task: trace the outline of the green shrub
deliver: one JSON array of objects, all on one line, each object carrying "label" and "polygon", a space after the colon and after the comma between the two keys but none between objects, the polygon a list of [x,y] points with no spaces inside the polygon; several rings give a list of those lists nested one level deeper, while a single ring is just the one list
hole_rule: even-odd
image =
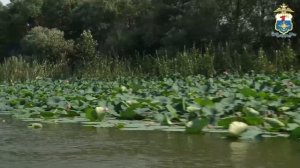
[{"label": "green shrub", "polygon": [[131,68],[130,63],[129,61],[123,60],[117,57],[106,56],[102,55],[98,55],[98,57],[94,59],[94,61],[89,64],[87,64],[78,71],[75,75],[84,78],[93,78],[110,79],[114,79],[121,76],[130,76],[138,74],[138,72],[137,71],[133,72]]},{"label": "green shrub", "polygon": [[200,72],[199,73],[199,74],[203,74],[207,76],[213,76],[215,74],[214,63],[215,55],[215,51],[214,49],[211,45],[206,48],[206,52],[203,54],[200,66],[202,67]]},{"label": "green shrub", "polygon": [[1,73],[0,77],[2,81],[7,81],[24,80],[29,79],[34,77],[32,76],[38,76],[35,74],[37,70],[32,69],[30,64],[26,62],[23,58],[14,56],[4,60],[0,67],[0,73]]},{"label": "green shrub", "polygon": [[215,53],[215,60],[214,62],[215,68],[218,72],[222,72],[227,71],[225,72],[233,71],[234,69],[233,64],[232,53],[230,48],[230,44],[226,43],[225,47],[219,44],[216,48]]},{"label": "green shrub", "polygon": [[81,62],[84,64],[89,64],[93,62],[97,57],[97,46],[98,44],[96,40],[94,40],[90,30],[84,30],[77,42],[75,49],[76,49],[76,53],[75,57],[76,60]]},{"label": "green shrub", "polygon": [[155,75],[163,76],[176,74],[176,73],[180,74],[184,76],[200,74],[205,74],[203,75],[211,76],[215,74],[214,64],[215,54],[214,49],[210,46],[208,47],[207,47],[205,52],[203,53],[198,49],[197,48],[193,48],[189,50],[181,52],[177,52],[177,54],[173,57],[171,57],[166,54],[162,56],[158,56],[155,58],[154,65],[152,65],[153,69],[157,70]]},{"label": "green shrub", "polygon": [[276,60],[277,71],[281,72],[282,71],[286,71],[294,69],[294,68],[297,64],[296,54],[294,50],[291,48],[291,44],[285,44],[280,48],[282,49],[275,52]]},{"label": "green shrub", "polygon": [[69,76],[68,71],[66,64],[66,63],[62,62],[54,64],[46,63],[48,62],[39,63],[35,61],[31,62],[26,61],[24,58],[20,57],[13,56],[4,60],[4,61],[0,66],[0,81],[21,81],[34,79],[39,78],[65,78]]},{"label": "green shrub", "polygon": [[273,64],[269,61],[265,52],[263,49],[264,48],[260,48],[257,55],[257,59],[256,59],[254,64],[255,66],[254,65],[254,70],[258,73],[273,73],[275,72],[275,68]]},{"label": "green shrub", "polygon": [[64,37],[64,33],[61,31],[57,29],[50,29],[38,26],[33,28],[22,40],[21,44],[22,46],[22,50],[24,55],[29,56],[30,60],[36,60],[40,62],[47,61],[51,63],[58,63],[62,61],[62,60],[66,60],[69,55],[73,52],[74,48],[74,42],[71,40],[66,40]]},{"label": "green shrub", "polygon": [[245,73],[255,70],[254,63],[255,65],[255,60],[254,62],[255,56],[255,52],[254,52],[247,47],[245,46],[244,45],[243,50],[241,54],[239,54],[239,57],[237,65],[240,65],[241,67],[241,72],[245,72]]}]

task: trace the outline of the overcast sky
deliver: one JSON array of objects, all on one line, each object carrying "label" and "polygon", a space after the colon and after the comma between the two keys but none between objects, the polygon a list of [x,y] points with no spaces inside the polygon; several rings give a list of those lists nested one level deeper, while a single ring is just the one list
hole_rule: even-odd
[{"label": "overcast sky", "polygon": [[3,4],[5,5],[11,1],[9,0],[0,0],[2,3]]}]

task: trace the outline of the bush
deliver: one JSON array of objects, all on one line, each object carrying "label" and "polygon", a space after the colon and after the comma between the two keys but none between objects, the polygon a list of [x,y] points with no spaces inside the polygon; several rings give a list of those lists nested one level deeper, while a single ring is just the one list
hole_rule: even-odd
[{"label": "bush", "polygon": [[199,72],[199,74],[203,74],[207,76],[212,76],[216,73],[214,65],[215,53],[215,52],[214,48],[210,45],[206,48],[206,52],[203,54],[201,64],[201,68],[202,66],[201,72]]},{"label": "bush", "polygon": [[137,71],[133,71],[130,67],[130,62],[125,60],[123,60],[117,57],[107,56],[102,55],[97,58],[95,58],[95,61],[85,65],[82,69],[81,67],[79,74],[77,71],[76,75],[77,77],[88,78],[112,79],[116,79],[118,77],[127,76],[131,76],[141,74]]},{"label": "bush", "polygon": [[72,56],[69,61],[69,66],[71,67],[73,75],[74,74],[79,74],[86,73],[82,71],[85,71],[90,68],[90,67],[92,63],[94,67],[95,62],[100,61],[101,61],[100,56],[99,58],[99,53],[97,52],[97,48],[98,44],[96,40],[95,41],[90,30],[84,30],[80,37],[80,38],[77,39],[75,47],[75,52]]},{"label": "bush", "polygon": [[233,54],[231,48],[231,44],[227,43],[223,47],[220,43],[216,48],[215,51],[216,51],[215,55],[216,57],[214,63],[215,67],[218,72],[229,72],[234,71],[233,59],[232,56]]},{"label": "bush", "polygon": [[77,42],[75,49],[76,49],[76,53],[73,58],[77,62],[76,64],[82,63],[85,65],[87,65],[95,61],[97,57],[97,48],[98,44],[96,40],[94,40],[90,30],[84,30]]},{"label": "bush", "polygon": [[16,57],[14,56],[9,58],[4,60],[4,61],[0,66],[0,77],[1,81],[9,81],[22,80],[31,79],[31,77],[36,76],[36,71],[31,68],[30,64],[20,57]]},{"label": "bush", "polygon": [[0,66],[0,81],[11,81],[9,82],[19,81],[30,80],[38,78],[65,78],[69,76],[68,71],[66,64],[66,63],[62,62],[54,64],[50,64],[47,62],[39,63],[35,61],[31,62],[26,61],[25,59],[20,56],[19,57],[13,56],[4,60],[4,61]]},{"label": "bush", "polygon": [[173,58],[167,55],[167,54],[163,56],[158,56],[155,60],[153,66],[152,64],[153,69],[154,69],[158,70],[154,72],[153,75],[165,76],[167,75],[180,74],[184,76],[200,74],[203,74],[207,76],[212,76],[216,73],[214,67],[215,52],[213,48],[209,45],[206,49],[206,51],[202,53],[199,49],[195,48],[181,52],[177,52],[175,56]]},{"label": "bush", "polygon": [[66,40],[64,37],[64,33],[61,31],[57,29],[50,29],[38,26],[39,27],[34,27],[23,39],[21,43],[23,54],[27,56],[32,60],[36,60],[40,62],[47,61],[51,62],[52,63],[58,63],[62,61],[67,59],[67,57],[73,53],[74,43],[72,40]]},{"label": "bush", "polygon": [[284,44],[281,49],[282,50],[276,51],[275,55],[276,57],[276,61],[277,69],[280,73],[280,71],[284,71],[293,70],[293,69],[297,64],[296,54],[294,50],[291,48],[291,44]]},{"label": "bush", "polygon": [[256,60],[255,61],[255,67],[254,67],[256,72],[259,73],[273,73],[275,72],[275,68],[273,64],[269,61],[265,52],[263,49],[264,48],[260,48],[258,52],[258,56]]}]

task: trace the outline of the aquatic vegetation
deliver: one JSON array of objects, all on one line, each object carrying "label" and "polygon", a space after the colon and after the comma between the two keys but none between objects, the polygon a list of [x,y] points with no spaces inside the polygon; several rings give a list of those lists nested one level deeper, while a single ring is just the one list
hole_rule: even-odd
[{"label": "aquatic vegetation", "polygon": [[189,121],[186,125],[186,132],[192,134],[199,133],[203,133],[203,128],[208,125],[208,120],[205,118],[201,118],[203,119],[196,118],[198,119],[195,119],[191,121]]},{"label": "aquatic vegetation", "polygon": [[40,79],[17,83],[2,83],[0,89],[0,112],[8,112],[17,118],[27,121],[54,123],[80,123],[85,126],[102,127],[111,127],[126,130],[162,130],[183,131],[187,133],[202,133],[206,131],[218,130],[222,131],[227,129],[232,130],[231,124],[241,122],[249,126],[246,132],[240,131],[232,131],[237,135],[243,134],[254,135],[290,135],[294,138],[299,138],[300,116],[300,74],[262,75],[248,75],[240,76],[226,75],[213,78],[206,78],[202,76],[191,76],[184,78],[178,76],[161,79],[121,78],[115,81],[83,80],[66,81],[62,80]]}]

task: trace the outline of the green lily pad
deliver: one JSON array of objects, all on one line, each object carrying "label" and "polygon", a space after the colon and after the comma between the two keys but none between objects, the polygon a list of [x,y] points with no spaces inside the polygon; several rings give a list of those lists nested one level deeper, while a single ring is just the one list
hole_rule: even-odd
[{"label": "green lily pad", "polygon": [[263,133],[261,129],[257,127],[250,127],[246,130],[248,131],[246,131],[240,135],[240,139],[245,140],[256,140],[260,138],[261,138],[262,133]]},{"label": "green lily pad", "polygon": [[58,96],[54,96],[49,98],[48,97],[47,104],[48,106],[53,107],[57,107],[64,108],[66,104],[65,98],[63,97]]},{"label": "green lily pad", "polygon": [[292,130],[291,135],[290,133],[290,138],[293,139],[300,139],[300,127],[295,128],[297,129]]},{"label": "green lily pad", "polygon": [[191,134],[196,134],[203,133],[203,131],[202,131],[205,126],[207,126],[209,122],[208,119],[205,118],[201,119],[197,119],[199,118],[195,119],[191,121],[186,124],[186,133]]},{"label": "green lily pad", "polygon": [[223,118],[218,121],[218,126],[221,126],[225,128],[223,129],[228,129],[230,124],[235,121],[238,121],[240,119],[237,117],[225,117],[227,118]]},{"label": "green lily pad", "polygon": [[94,108],[88,107],[90,108],[86,108],[85,110],[86,118],[90,120],[91,121],[96,121],[98,118],[97,114]]}]

